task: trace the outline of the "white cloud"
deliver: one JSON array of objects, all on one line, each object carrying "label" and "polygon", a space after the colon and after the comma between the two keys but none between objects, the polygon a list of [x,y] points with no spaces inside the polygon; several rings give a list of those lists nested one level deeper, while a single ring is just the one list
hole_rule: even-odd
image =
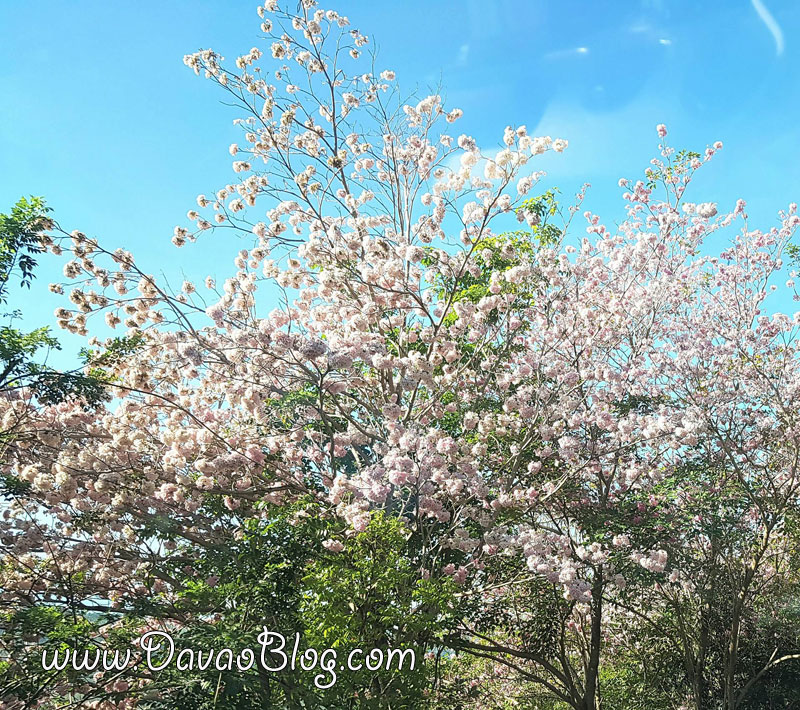
[{"label": "white cloud", "polygon": [[589,48],[582,46],[569,49],[559,50],[553,51],[545,54],[543,59],[550,60],[554,60],[567,58],[573,56],[579,56],[589,54]]},{"label": "white cloud", "polygon": [[660,31],[663,31],[664,27],[655,27],[651,24],[645,21],[641,21],[627,27],[627,31],[632,34],[641,35],[648,39],[656,40],[662,45],[671,45],[673,40],[663,37],[659,37]]},{"label": "white cloud", "polygon": [[780,26],[761,0],[751,0],[751,4],[772,35],[775,42],[776,50],[776,55],[780,56],[784,50],[784,38],[782,30]]},{"label": "white cloud", "polygon": [[680,114],[673,96],[651,90],[640,93],[634,100],[613,110],[597,111],[574,100],[557,100],[550,103],[537,126],[528,132],[533,136],[551,135],[569,140],[569,148],[560,156],[545,155],[534,159],[535,169],[546,169],[556,179],[606,175],[611,170],[620,172],[612,177],[628,176],[640,170],[642,159],[651,156],[657,145],[655,125],[679,121]]}]

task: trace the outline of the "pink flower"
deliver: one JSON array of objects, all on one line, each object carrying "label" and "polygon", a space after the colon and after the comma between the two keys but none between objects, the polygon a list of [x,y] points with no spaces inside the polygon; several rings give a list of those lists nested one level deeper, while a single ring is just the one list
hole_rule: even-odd
[{"label": "pink flower", "polygon": [[340,552],[344,549],[343,543],[337,540],[331,539],[330,538],[323,541],[322,544],[327,550],[335,553]]}]

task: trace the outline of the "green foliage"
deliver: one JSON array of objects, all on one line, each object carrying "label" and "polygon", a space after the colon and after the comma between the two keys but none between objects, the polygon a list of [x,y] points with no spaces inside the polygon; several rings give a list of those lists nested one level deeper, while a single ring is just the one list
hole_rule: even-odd
[{"label": "green foliage", "polygon": [[397,519],[379,513],[372,519],[366,530],[347,540],[343,552],[323,554],[313,560],[304,581],[307,587],[302,609],[309,636],[316,646],[340,649],[345,655],[355,648],[383,650],[412,648],[417,656],[414,670],[407,665],[380,673],[364,670],[344,674],[335,687],[342,699],[355,695],[361,698],[358,708],[417,708],[423,701],[423,692],[429,681],[430,669],[423,664],[424,653],[437,644],[437,636],[455,622],[452,613],[456,585],[449,579],[421,580],[409,553],[409,534]]},{"label": "green foliage", "polygon": [[[291,646],[295,633],[301,634],[300,649],[337,650],[337,682],[328,689],[315,687],[314,678],[321,670],[304,671],[298,667],[277,672],[203,670],[178,670],[171,665],[157,674],[141,706],[150,710],[173,710],[180,708],[227,710],[317,708],[335,710],[346,708],[425,708],[425,689],[430,683],[430,669],[423,661],[423,654],[433,645],[453,602],[453,583],[420,581],[409,556],[407,532],[397,519],[376,515],[365,531],[347,538],[342,552],[328,552],[321,544],[325,538],[341,536],[341,523],[320,516],[312,504],[287,509],[270,509],[267,520],[247,519],[238,538],[206,546],[200,558],[190,543],[179,544],[170,563],[153,571],[181,581],[177,600],[167,600],[154,591],[149,596],[153,605],[137,612],[162,618],[178,617],[192,621],[174,636],[176,649],[231,648],[235,655],[245,648],[258,648],[257,637],[264,628],[283,634]],[[340,668],[354,648],[383,650],[412,648],[416,653],[413,670],[407,655],[400,670],[396,660],[389,670],[349,670]]]},{"label": "green foliage", "polygon": [[140,332],[130,336],[115,337],[105,342],[102,350],[95,350],[87,348],[81,349],[80,354],[81,357],[87,365],[98,368],[102,367],[111,366],[119,362],[134,353],[142,346],[144,339]]},{"label": "green foliage", "polygon": [[563,235],[563,230],[550,222],[551,218],[561,214],[556,196],[559,190],[551,189],[541,195],[526,199],[517,212],[523,214],[527,213],[535,215],[537,221],[530,227],[530,234],[533,240],[541,247],[553,247],[559,243]]},{"label": "green foliage", "polygon": [[0,331],[0,392],[28,386],[43,404],[53,404],[73,398],[84,400],[89,406],[95,406],[106,398],[103,381],[96,373],[88,375],[78,372],[61,372],[32,359],[40,350],[60,349],[59,343],[50,333],[49,327],[42,327],[26,333],[9,326],[1,326]]},{"label": "green foliage", "polygon": [[[58,371],[34,359],[43,352],[60,349],[60,345],[47,327],[40,327],[28,333],[4,324],[0,329],[0,392],[28,387],[43,404],[52,404],[71,399],[83,400],[88,406],[95,406],[105,399],[104,380],[95,373],[86,374],[78,371],[66,372]],[[32,283],[37,262],[34,256],[44,251],[40,234],[53,225],[48,215],[51,211],[40,197],[31,197],[30,199],[22,198],[12,207],[10,214],[0,214],[0,304],[9,302],[9,283],[13,276],[18,276],[21,286],[29,288]],[[6,315],[13,319],[21,316],[18,310]]]},{"label": "green foliage", "polygon": [[608,653],[602,666],[600,681],[604,705],[619,710],[673,710],[680,704],[675,701],[688,697],[688,690],[681,671],[681,658],[670,644],[646,627],[638,628],[636,635],[629,648],[621,644]]},{"label": "green foliage", "polygon": [[796,265],[800,263],[800,245],[794,244],[788,244],[786,247],[786,251],[790,258],[791,263]]},{"label": "green foliage", "polygon": [[0,214],[0,304],[7,302],[7,295],[8,282],[15,273],[19,274],[21,286],[30,287],[37,262],[34,256],[43,251],[39,234],[51,224],[46,215],[51,211],[40,196],[27,199],[23,197],[12,208],[10,214]]},{"label": "green foliage", "polygon": [[[535,215],[535,219],[529,230],[519,230],[495,236],[485,236],[474,245],[473,252],[478,253],[488,250],[492,254],[488,261],[480,260],[481,272],[476,277],[469,273],[459,274],[457,284],[454,278],[436,274],[432,284],[438,298],[442,299],[451,293],[453,302],[464,300],[475,302],[489,294],[489,284],[492,273],[502,273],[520,264],[522,260],[532,258],[540,248],[553,246],[558,243],[563,234],[562,230],[550,222],[551,218],[559,214],[558,204],[556,198],[557,190],[549,190],[544,194],[525,200],[516,212],[521,215]],[[425,267],[436,266],[435,249],[431,247],[426,247],[426,255],[420,263]],[[449,325],[456,320],[456,313],[451,313],[449,322],[446,318],[443,325]],[[520,293],[521,301],[525,294]]]},{"label": "green foliage", "polygon": [[647,188],[651,190],[655,189],[659,184],[668,183],[676,177],[683,175],[689,171],[693,162],[701,157],[700,153],[694,151],[682,150],[675,154],[674,158],[668,165],[657,168],[649,168],[645,171],[646,183]]},{"label": "green foliage", "polygon": [[69,687],[77,687],[91,677],[91,672],[75,670],[69,665],[61,671],[45,669],[42,663],[43,653],[47,654],[48,661],[52,662],[56,652],[62,656],[70,649],[88,650],[91,654],[96,649],[124,649],[130,646],[133,636],[133,630],[129,621],[122,621],[117,628],[106,629],[102,643],[100,633],[113,617],[102,613],[80,613],[68,606],[33,605],[0,614],[0,624],[3,630],[3,649],[6,660],[0,664],[0,688],[3,694],[27,699],[31,702],[45,694],[52,683],[60,681]]}]

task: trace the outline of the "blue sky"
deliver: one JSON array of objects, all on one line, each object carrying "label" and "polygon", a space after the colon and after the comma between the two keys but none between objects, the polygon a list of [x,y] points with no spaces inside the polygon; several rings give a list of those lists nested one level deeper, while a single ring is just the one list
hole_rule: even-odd
[{"label": "blue sky", "polygon": [[[638,177],[656,150],[655,124],[667,123],[673,146],[699,150],[719,139],[726,149],[698,177],[693,200],[731,204],[739,197],[746,198],[753,224],[769,227],[777,210],[800,198],[799,120],[800,110],[800,4],[792,0],[648,0],[639,3],[595,0],[493,0],[431,1],[343,0],[334,6],[379,46],[379,67],[396,69],[402,88],[426,94],[441,81],[448,104],[466,112],[458,127],[488,149],[498,141],[506,124],[525,124],[533,134],[568,138],[568,152],[546,158],[544,187],[558,186],[567,197],[586,180],[593,185],[585,204],[610,224],[623,217],[618,177]],[[125,3],[102,0],[39,0],[31,4],[5,0],[0,7],[0,211],[6,211],[21,195],[44,195],[63,226],[100,237],[107,245],[128,247],[150,271],[201,276],[221,269],[201,246],[178,251],[169,243],[174,225],[184,223],[198,193],[213,191],[233,178],[227,146],[238,137],[233,111],[220,103],[221,93],[182,64],[182,55],[208,46],[231,58],[259,43],[255,3],[238,0],[141,0]],[[59,300],[46,291],[61,269],[47,260],[29,297],[22,303],[31,326],[49,322]],[[70,351],[76,344],[62,333]]]}]

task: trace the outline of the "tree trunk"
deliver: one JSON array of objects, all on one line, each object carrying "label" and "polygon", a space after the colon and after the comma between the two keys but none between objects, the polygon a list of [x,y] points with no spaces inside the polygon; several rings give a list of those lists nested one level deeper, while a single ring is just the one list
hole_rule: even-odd
[{"label": "tree trunk", "polygon": [[592,616],[589,657],[587,666],[584,699],[584,710],[598,710],[599,706],[598,687],[600,655],[602,642],[603,580],[603,569],[601,565],[596,568],[592,592],[591,612]]}]

